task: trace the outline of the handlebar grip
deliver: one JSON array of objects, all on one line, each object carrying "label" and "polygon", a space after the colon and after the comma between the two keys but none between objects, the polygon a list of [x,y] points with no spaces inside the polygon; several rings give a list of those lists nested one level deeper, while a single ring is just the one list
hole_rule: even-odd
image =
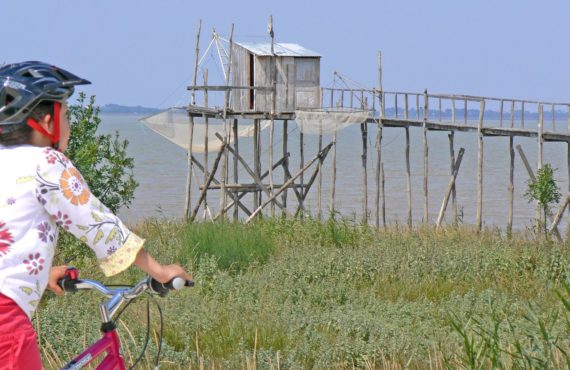
[{"label": "handlebar grip", "polygon": [[179,277],[175,277],[175,278],[166,283],[161,283],[156,280],[152,278],[149,279],[149,284],[151,289],[163,297],[171,290],[179,290],[185,287],[194,287],[194,281],[190,280],[185,280]]},{"label": "handlebar grip", "polygon": [[57,284],[66,292],[76,292],[77,290],[76,284],[78,281],[79,273],[77,269],[73,267],[69,267],[66,271],[64,277],[58,280]]}]

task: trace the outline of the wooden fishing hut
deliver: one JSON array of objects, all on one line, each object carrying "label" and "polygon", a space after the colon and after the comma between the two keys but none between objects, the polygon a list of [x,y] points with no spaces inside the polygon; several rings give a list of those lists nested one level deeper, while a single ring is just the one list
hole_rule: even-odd
[{"label": "wooden fishing hut", "polygon": [[[224,134],[218,135],[223,144],[210,170],[207,149],[202,164],[194,155],[190,155],[187,198],[185,215],[193,221],[202,205],[207,209],[207,195],[209,190],[221,190],[219,213],[211,219],[223,218],[230,207],[234,208],[233,218],[238,219],[239,210],[243,211],[249,221],[269,204],[273,216],[277,206],[285,214],[287,210],[287,190],[292,189],[298,202],[297,212],[302,211],[304,200],[317,174],[312,175],[308,185],[304,181],[304,174],[314,162],[320,162],[316,172],[320,171],[322,162],[332,144],[323,149],[321,142],[318,154],[305,164],[303,149],[303,133],[300,134],[301,166],[297,172],[289,168],[288,135],[288,121],[294,118],[296,109],[319,109],[321,104],[320,70],[321,54],[294,43],[275,43],[272,37],[271,43],[256,43],[232,42],[233,28],[228,41],[215,34],[213,38],[216,43],[220,60],[225,72],[226,85],[210,86],[207,82],[207,72],[203,77],[204,85],[197,85],[195,75],[194,84],[187,88],[192,91],[192,102],[188,107],[191,128],[195,117],[201,117],[205,123],[207,137],[209,121],[214,118],[223,119],[226,128]],[[239,149],[241,120],[253,121],[253,158],[250,162],[241,156]],[[191,211],[191,185],[194,166],[203,172],[204,182],[200,187],[200,197]],[[267,171],[262,172],[262,152],[261,131],[269,123],[269,141],[267,145],[269,155]],[[282,123],[282,157],[274,162],[274,131],[276,122]],[[224,93],[224,108],[208,107],[208,94],[216,91]],[[238,177],[238,165],[244,169],[253,182],[243,183]],[[253,208],[245,205],[241,199],[249,193],[253,193]],[[280,168],[283,183],[275,185],[273,172]],[[195,105],[195,92],[202,92],[204,105]],[[229,167],[233,168],[233,179],[229,178]],[[233,159],[233,166],[228,163],[229,154]],[[200,30],[197,37],[197,56],[200,34]],[[197,74],[198,57],[194,68]]]}]

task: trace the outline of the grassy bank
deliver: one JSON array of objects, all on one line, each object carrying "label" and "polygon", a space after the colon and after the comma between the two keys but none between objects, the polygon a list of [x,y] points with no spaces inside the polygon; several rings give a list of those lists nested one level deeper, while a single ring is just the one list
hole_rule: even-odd
[{"label": "grassy bank", "polygon": [[[148,221],[137,226],[135,231],[147,239],[147,248],[164,262],[179,261],[193,271],[198,286],[161,301],[166,320],[162,368],[177,368],[359,368],[557,368],[568,367],[567,353],[570,349],[570,292],[564,287],[569,281],[570,252],[567,246],[521,239],[508,240],[493,232],[478,235],[467,229],[452,229],[437,233],[429,229],[410,231],[394,229],[378,233],[371,229],[343,220],[316,221],[268,220],[249,225],[219,224],[184,224],[161,221]],[[46,297],[35,320],[47,365],[56,367],[98,335],[97,317],[96,294],[86,293],[58,298]],[[130,307],[121,320],[128,326],[128,331],[121,326],[126,359],[136,358],[146,331],[146,303],[142,301]],[[83,277],[103,278],[91,258],[76,257],[73,263],[81,267]],[[134,268],[107,282],[134,282],[141,276]],[[147,357],[151,361],[157,344],[153,340]],[[158,331],[158,320],[154,321],[153,330]]]}]

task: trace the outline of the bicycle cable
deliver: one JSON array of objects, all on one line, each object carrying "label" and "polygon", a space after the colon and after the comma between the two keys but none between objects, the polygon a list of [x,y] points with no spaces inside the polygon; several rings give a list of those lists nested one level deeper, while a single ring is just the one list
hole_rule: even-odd
[{"label": "bicycle cable", "polygon": [[140,362],[144,355],[149,341],[150,335],[150,302],[147,296],[147,330],[144,344],[140,355],[129,369],[130,370],[134,369],[136,365]]},{"label": "bicycle cable", "polygon": [[155,368],[153,369],[157,370],[159,368],[159,364],[162,347],[163,335],[163,317],[162,310],[158,302],[155,298],[151,296],[156,306],[159,313],[160,321],[160,331],[158,345],[157,353],[155,363]]}]

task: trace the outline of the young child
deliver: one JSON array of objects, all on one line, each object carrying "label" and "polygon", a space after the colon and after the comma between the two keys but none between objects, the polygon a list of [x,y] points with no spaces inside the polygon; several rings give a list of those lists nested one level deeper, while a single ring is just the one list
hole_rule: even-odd
[{"label": "young child", "polygon": [[25,62],[0,67],[0,369],[41,369],[42,365],[35,335],[30,319],[46,287],[58,294],[63,294],[56,281],[64,276],[66,266],[51,267],[59,229],[65,229],[89,245],[96,255],[102,271],[108,276],[121,272],[133,263],[160,282],[166,282],[177,276],[187,279],[192,277],[179,265],[160,265],[142,248],[145,241],[133,233],[92,194],[81,175],[64,154],[70,135],[66,101],[74,93],[74,86],[91,83],[60,68],[39,62]]}]

